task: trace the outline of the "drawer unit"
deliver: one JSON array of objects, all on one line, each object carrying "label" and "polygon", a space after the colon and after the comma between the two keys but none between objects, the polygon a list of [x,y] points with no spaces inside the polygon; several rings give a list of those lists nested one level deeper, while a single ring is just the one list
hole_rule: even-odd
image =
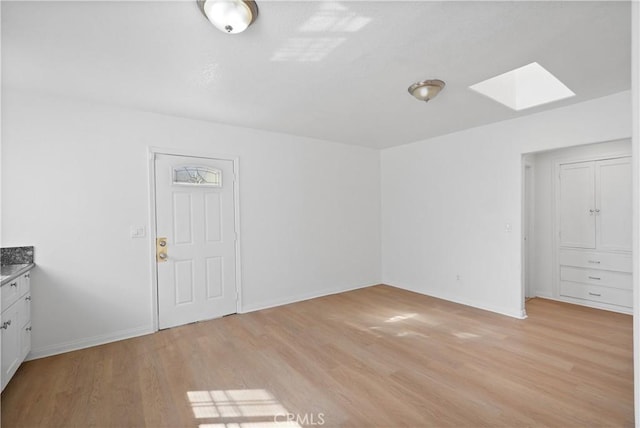
[{"label": "drawer unit", "polygon": [[560,277],[561,281],[567,281],[578,282],[593,285],[603,286],[631,290],[633,289],[632,274],[623,272],[619,272],[604,270],[578,268],[569,266],[560,266]]},{"label": "drawer unit", "polygon": [[1,286],[1,311],[3,311],[13,304],[23,295],[30,292],[30,273],[28,272],[21,275],[8,283]]},{"label": "drawer unit", "polygon": [[0,320],[0,331],[2,343],[0,380],[2,389],[6,386],[20,365],[27,356],[31,348],[31,304],[30,281],[30,272],[28,271],[1,286],[2,310]]},{"label": "drawer unit", "polygon": [[566,281],[560,281],[560,295],[562,296],[609,304],[630,308],[633,300],[633,294],[632,290],[614,288]]},{"label": "drawer unit", "polygon": [[633,260],[631,252],[632,212],[630,207],[632,174],[631,157],[627,155],[608,156],[604,154],[590,159],[567,159],[557,162],[553,173],[557,178],[555,189],[555,206],[554,243],[558,251],[554,255],[554,272],[552,297],[569,302],[629,314],[633,307]]},{"label": "drawer unit", "polygon": [[21,276],[1,286],[1,311],[3,311],[15,303],[20,295],[20,291],[22,288],[23,276]]},{"label": "drawer unit", "polygon": [[564,265],[578,267],[600,269],[632,273],[632,258],[630,254],[624,254],[584,251],[576,250],[561,249],[559,256],[559,264]]}]

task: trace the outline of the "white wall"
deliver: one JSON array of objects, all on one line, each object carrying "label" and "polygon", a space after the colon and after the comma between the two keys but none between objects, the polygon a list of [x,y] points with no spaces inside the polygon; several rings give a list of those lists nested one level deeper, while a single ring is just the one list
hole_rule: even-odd
[{"label": "white wall", "polygon": [[617,154],[631,155],[631,141],[628,139],[609,142],[592,144],[537,153],[529,157],[533,165],[534,171],[534,232],[532,238],[532,267],[531,278],[533,295],[543,297],[554,297],[552,291],[554,266],[553,261],[553,226],[555,219],[555,183],[554,169],[557,162],[561,160],[572,160],[589,159]]},{"label": "white wall", "polygon": [[[382,241],[383,255],[382,278],[384,283],[426,294],[518,317],[523,316],[521,277],[521,196],[522,153],[532,152],[629,137],[631,133],[631,99],[629,90],[599,99],[384,150],[381,155],[382,179]],[[505,232],[509,224],[512,232]]]},{"label": "white wall", "polygon": [[33,277],[34,356],[38,356],[152,331],[152,309],[149,241],[129,239],[130,225],[149,225],[147,146],[158,146],[240,156],[243,311],[382,282],[513,316],[522,316],[520,273],[521,155],[525,153],[629,137],[631,132],[630,91],[600,99],[377,152],[370,149],[36,95],[20,91],[4,91],[2,141],[3,246],[35,244],[37,267]]},{"label": "white wall", "polygon": [[245,311],[373,284],[380,283],[380,184],[379,151],[370,149],[160,115],[36,95],[19,91],[3,91],[2,203],[3,246],[35,245],[37,267],[32,275],[33,301],[33,357],[152,331],[152,293],[149,239],[130,239],[130,225],[149,225],[149,207],[147,146],[183,149],[240,156],[240,217],[243,307]]}]

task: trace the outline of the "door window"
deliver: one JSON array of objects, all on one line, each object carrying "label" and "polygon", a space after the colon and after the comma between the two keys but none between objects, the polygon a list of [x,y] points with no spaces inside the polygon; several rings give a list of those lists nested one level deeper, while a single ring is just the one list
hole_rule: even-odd
[{"label": "door window", "polygon": [[181,166],[173,169],[173,185],[193,185],[213,187],[222,187],[222,172],[223,171],[202,166]]}]

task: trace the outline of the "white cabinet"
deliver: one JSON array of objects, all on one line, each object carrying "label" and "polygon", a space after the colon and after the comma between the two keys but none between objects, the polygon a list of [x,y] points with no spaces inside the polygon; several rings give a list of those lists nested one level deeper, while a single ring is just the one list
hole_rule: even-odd
[{"label": "white cabinet", "polygon": [[594,213],[595,203],[595,194],[594,161],[585,163],[567,164],[561,165],[559,197],[560,231],[560,245],[564,247],[585,248],[594,249],[596,245],[596,225]]},{"label": "white cabinet", "polygon": [[31,349],[31,294],[30,291],[23,295],[16,304],[20,306],[19,311],[19,322],[21,334],[20,350],[20,358],[23,362]]},{"label": "white cabinet", "polygon": [[31,304],[30,281],[30,273],[28,272],[2,286],[2,312],[0,318],[0,327],[2,348],[1,353],[1,382],[3,390],[31,349]]},{"label": "white cabinet", "polygon": [[18,306],[14,304],[9,308],[2,312],[0,326],[2,329],[2,350],[1,354],[2,362],[2,388],[4,388],[17,369],[21,362],[20,358],[21,348],[20,339],[21,341],[21,334],[18,317]]},{"label": "white cabinet", "polygon": [[619,158],[560,164],[559,184],[557,197],[559,238],[557,282],[556,296],[562,300],[629,313],[633,305],[631,246],[632,213],[631,200],[631,161],[628,156]]},{"label": "white cabinet", "polygon": [[631,193],[632,178],[630,157],[623,158],[564,164],[560,165],[559,208],[560,247],[595,249],[606,251],[631,251],[631,226],[632,222]]},{"label": "white cabinet", "polygon": [[596,246],[599,251],[632,251],[632,168],[630,158],[621,158],[619,159],[605,160],[596,162],[595,177],[595,184],[596,192],[595,197],[596,217]]}]

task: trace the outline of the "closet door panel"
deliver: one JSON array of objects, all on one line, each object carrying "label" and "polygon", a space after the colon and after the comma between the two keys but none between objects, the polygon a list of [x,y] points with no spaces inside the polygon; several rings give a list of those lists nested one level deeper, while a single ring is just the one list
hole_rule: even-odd
[{"label": "closet door panel", "polygon": [[632,174],[631,161],[629,157],[623,158],[599,161],[595,164],[596,194],[596,205],[597,213],[596,217],[597,245],[599,250],[608,251],[631,251],[632,243],[632,207],[631,202],[632,188]]},{"label": "closet door panel", "polygon": [[564,164],[560,166],[559,212],[560,246],[566,247],[596,249],[596,239],[595,224],[596,220],[595,211],[594,162],[580,162],[582,163]]}]

